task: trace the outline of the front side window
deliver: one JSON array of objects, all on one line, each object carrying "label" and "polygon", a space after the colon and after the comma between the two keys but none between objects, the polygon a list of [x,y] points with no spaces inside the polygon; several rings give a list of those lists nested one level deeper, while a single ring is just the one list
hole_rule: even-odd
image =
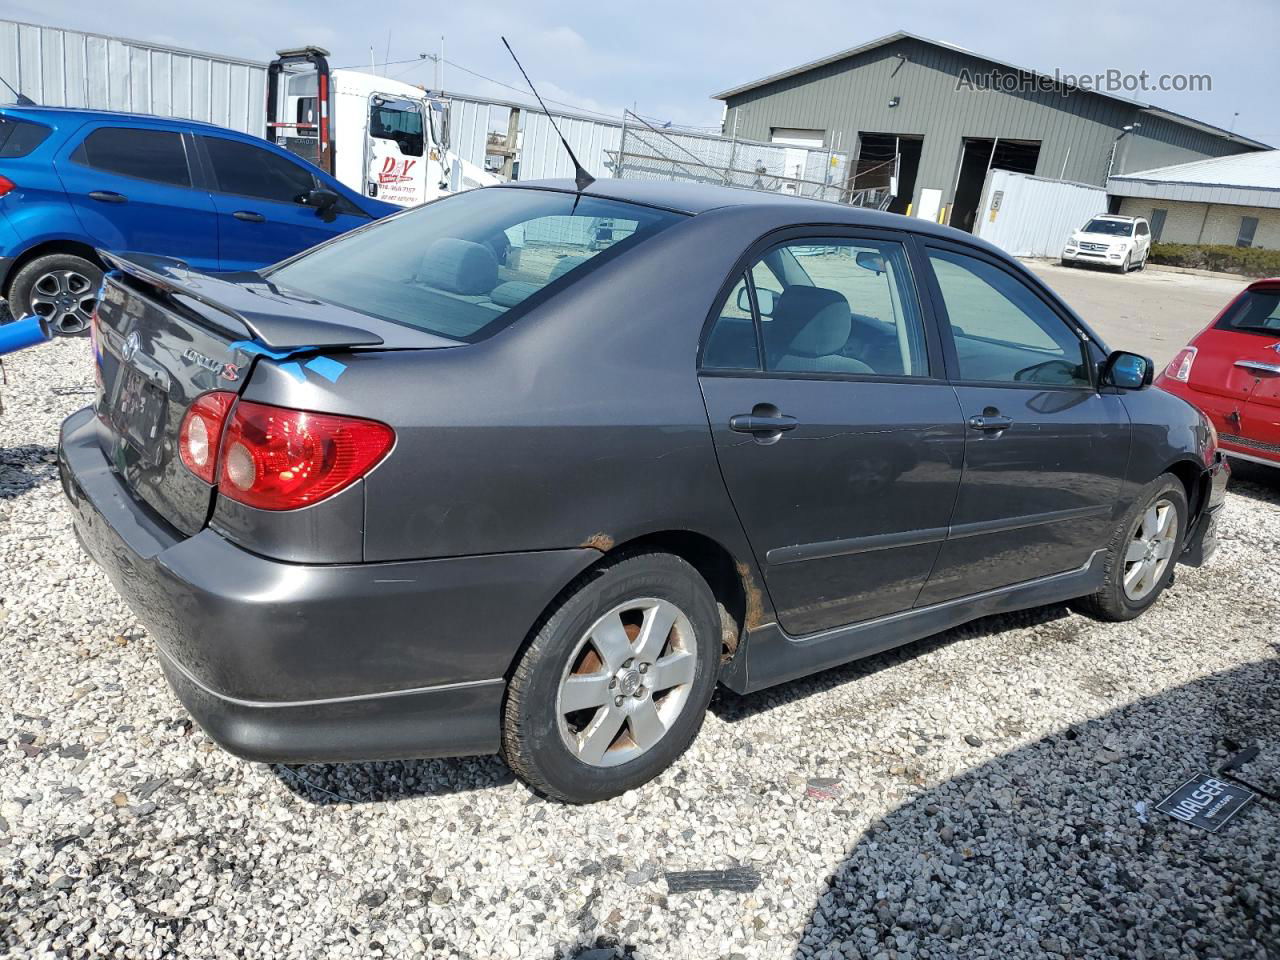
[{"label": "front side window", "polygon": [[420,157],[424,152],[424,132],[422,111],[418,105],[410,101],[402,101],[375,96],[371,101],[369,135],[374,138],[395,141],[402,155]]},{"label": "front side window", "polygon": [[129,177],[189,188],[191,182],[186,153],[181,134],[176,132],[135,128],[102,127],[92,131],[71,156],[74,161],[102,171]]},{"label": "front side window", "polygon": [[495,188],[469,191],[389,218],[365,230],[345,235],[268,273],[272,282],[328,302],[453,339],[471,342],[482,339],[508,323],[507,313],[534,297],[563,289],[581,277],[592,260],[603,255],[617,256],[682,219],[683,214],[558,191]]},{"label": "front side window", "polygon": [[1027,284],[985,260],[950,251],[931,249],[928,256],[942,295],[955,346],[960,379],[972,381],[1034,383],[1052,385],[1092,386],[1079,337]]},{"label": "front side window", "polygon": [[315,175],[299,164],[268,150],[237,141],[218,137],[201,137],[211,161],[218,190],[225,193],[271,201],[295,203],[317,186]]}]

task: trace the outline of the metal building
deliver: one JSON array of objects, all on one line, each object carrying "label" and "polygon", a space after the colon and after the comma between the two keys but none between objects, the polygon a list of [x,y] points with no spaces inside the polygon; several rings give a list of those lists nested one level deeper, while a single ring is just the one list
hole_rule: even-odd
[{"label": "metal building", "polygon": [[1264,144],[1137,100],[1067,86],[1052,77],[906,32],[898,32],[825,58],[714,94],[725,103],[724,134],[807,147],[835,146],[855,157],[851,174],[857,188],[887,184],[896,198],[890,209],[933,218],[970,231],[975,226],[988,170],[999,169],[1104,187],[1110,175],[1268,148]]},{"label": "metal building", "polygon": [[173,116],[209,122],[260,136],[265,129],[266,63],[15,21],[0,20],[0,76],[38,104]]}]

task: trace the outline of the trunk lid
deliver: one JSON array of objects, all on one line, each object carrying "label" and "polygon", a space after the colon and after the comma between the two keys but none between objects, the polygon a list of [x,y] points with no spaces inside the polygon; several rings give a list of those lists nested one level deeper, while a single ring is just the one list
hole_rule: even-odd
[{"label": "trunk lid", "polygon": [[191,271],[178,261],[157,257],[99,253],[115,269],[107,274],[92,331],[99,386],[95,409],[106,428],[98,432],[104,453],[133,493],[187,536],[206,526],[216,488],[200,480],[182,464],[178,451],[179,428],[190,405],[200,395],[214,390],[241,392],[255,364],[264,361],[304,364],[321,351],[328,354],[359,347],[388,348],[452,346],[456,343],[277,289],[257,274],[211,276]]}]

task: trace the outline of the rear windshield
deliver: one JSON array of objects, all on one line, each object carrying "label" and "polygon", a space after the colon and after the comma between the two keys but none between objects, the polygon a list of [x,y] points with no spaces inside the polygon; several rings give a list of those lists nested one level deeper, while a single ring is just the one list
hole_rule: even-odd
[{"label": "rear windshield", "polygon": [[332,242],[268,272],[274,284],[363,313],[467,342],[483,339],[511,321],[522,306],[529,306],[578,280],[594,258],[615,256],[683,218],[680,214],[610,200],[542,190],[496,188],[471,191],[412,210]]},{"label": "rear windshield", "polygon": [[0,159],[9,158],[18,158],[27,156],[49,136],[52,129],[41,124],[6,116],[0,115]]},{"label": "rear windshield", "polygon": [[1134,224],[1130,222],[1125,222],[1112,220],[1092,219],[1084,228],[1082,232],[1118,236],[1128,236],[1132,235]]},{"label": "rear windshield", "polygon": [[1217,329],[1235,330],[1242,332],[1254,332],[1274,336],[1280,334],[1280,291],[1247,291],[1216,324]]}]

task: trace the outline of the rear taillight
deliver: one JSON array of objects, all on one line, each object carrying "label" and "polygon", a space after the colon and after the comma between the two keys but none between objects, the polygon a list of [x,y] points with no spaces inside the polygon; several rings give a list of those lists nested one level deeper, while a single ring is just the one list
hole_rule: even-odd
[{"label": "rear taillight", "polygon": [[312,504],[339,492],[364,475],[386,456],[394,442],[394,431],[385,424],[369,420],[289,409],[245,401],[237,403],[227,425],[223,440],[218,478],[219,494],[263,510],[288,510]]},{"label": "rear taillight", "polygon": [[3,197],[16,188],[16,184],[6,177],[0,175],[0,197]]},{"label": "rear taillight", "polygon": [[179,454],[184,465],[201,480],[211,485],[215,482],[219,443],[228,414],[237,398],[234,392],[218,391],[201,395],[189,408],[181,424],[179,436]]},{"label": "rear taillight", "polygon": [[1197,348],[1189,346],[1184,348],[1175,356],[1166,369],[1165,374],[1169,378],[1182,382],[1188,382],[1197,352]]},{"label": "rear taillight", "polygon": [[191,472],[208,484],[217,483],[219,494],[262,510],[289,510],[315,503],[337,493],[368,473],[390,451],[395,439],[393,428],[377,421],[297,410],[236,399],[237,395],[226,390],[202,394],[189,408],[181,424],[179,439],[180,459]]}]

